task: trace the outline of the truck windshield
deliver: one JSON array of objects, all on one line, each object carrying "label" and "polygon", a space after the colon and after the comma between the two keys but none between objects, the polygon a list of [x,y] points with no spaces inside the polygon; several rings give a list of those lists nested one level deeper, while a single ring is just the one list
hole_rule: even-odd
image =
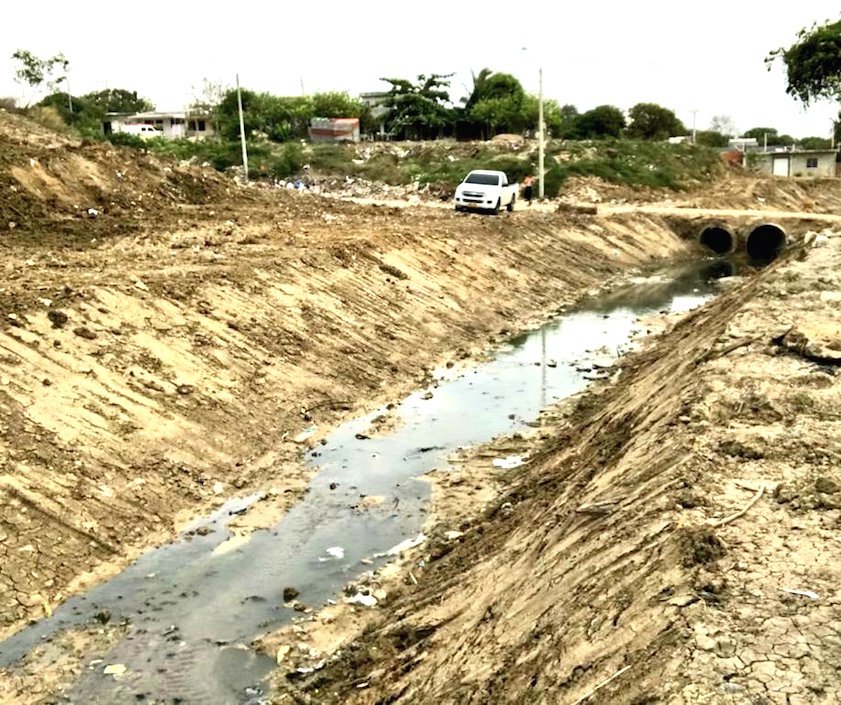
[{"label": "truck windshield", "polygon": [[465,180],[465,183],[496,186],[499,185],[499,176],[497,175],[477,173],[470,173]]}]

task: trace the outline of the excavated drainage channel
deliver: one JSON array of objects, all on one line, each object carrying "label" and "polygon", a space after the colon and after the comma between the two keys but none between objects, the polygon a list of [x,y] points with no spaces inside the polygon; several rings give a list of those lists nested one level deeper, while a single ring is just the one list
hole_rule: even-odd
[{"label": "excavated drainage channel", "polygon": [[[115,578],[65,602],[52,616],[30,626],[0,644],[0,667],[15,663],[34,646],[64,629],[87,625],[99,615],[108,614],[113,622],[130,621],[129,634],[98,662],[83,672],[65,700],[72,703],[166,702],[171,703],[262,703],[261,683],[275,663],[246,647],[255,637],[289,622],[298,613],[283,605],[282,590],[294,585],[303,604],[318,605],[338,596],[343,585],[364,570],[359,561],[385,551],[422,530],[429,485],[418,478],[433,469],[447,466],[446,457],[461,446],[475,445],[520,429],[546,406],[584,389],[592,376],[585,361],[603,347],[617,355],[628,346],[640,318],[661,312],[682,312],[698,306],[716,295],[715,279],[733,273],[728,261],[708,260],[677,271],[670,271],[566,313],[538,330],[511,340],[492,360],[469,372],[441,377],[430,399],[422,391],[411,395],[399,407],[404,424],[389,436],[358,440],[381,410],[340,426],[310,454],[309,462],[320,467],[304,499],[285,515],[273,530],[256,532],[247,544],[227,554],[214,555],[212,550],[230,536],[225,524],[257,498],[237,498],[191,527],[192,531],[173,543],[148,552]],[[361,513],[353,508],[364,494],[387,498],[380,510]],[[102,673],[106,664],[124,664],[126,672],[118,677]]]}]

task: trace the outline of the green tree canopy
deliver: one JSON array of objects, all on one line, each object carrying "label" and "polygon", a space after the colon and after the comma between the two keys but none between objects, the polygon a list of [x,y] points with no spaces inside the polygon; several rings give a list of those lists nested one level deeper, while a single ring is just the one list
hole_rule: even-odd
[{"label": "green tree canopy", "polygon": [[[256,132],[265,135],[269,140],[279,142],[307,137],[310,120],[315,117],[337,118],[342,117],[359,117],[363,124],[369,114],[368,108],[345,93],[334,92],[300,96],[285,97],[243,89],[241,92],[246,136],[249,140]],[[226,91],[216,111],[221,133],[224,139],[235,140],[239,138],[239,121],[236,89]]]},{"label": "green tree canopy", "polygon": [[432,74],[428,76],[420,74],[415,83],[405,79],[393,78],[380,79],[392,84],[384,104],[391,110],[387,120],[388,127],[398,138],[409,139],[429,139],[439,137],[453,121],[452,111],[448,108],[450,79],[452,75]]},{"label": "green tree canopy", "polygon": [[799,140],[799,144],[802,149],[809,150],[822,150],[831,148],[831,142],[830,138],[827,138],[815,136],[809,136],[811,137],[806,137]]},{"label": "green tree canopy", "polygon": [[743,136],[747,138],[755,138],[761,145],[767,136],[767,144],[772,145],[779,144],[779,136],[777,128],[761,127],[754,127],[744,132]]},{"label": "green tree canopy", "polygon": [[138,96],[137,91],[131,91],[124,89],[106,89],[101,91],[86,94],[81,98],[94,109],[103,114],[110,112],[119,112],[134,113],[151,111],[156,108],[150,100]]},{"label": "green tree canopy", "polygon": [[13,53],[11,58],[16,62],[15,81],[21,84],[25,84],[36,90],[43,88],[50,92],[54,92],[61,83],[66,82],[69,65],[69,60],[61,53],[49,58],[41,59],[28,50],[18,49]]},{"label": "green tree canopy", "polygon": [[836,100],[841,98],[841,22],[828,22],[823,24],[815,24],[808,28],[801,29],[797,36],[797,41],[787,48],[780,48],[771,52],[766,59],[768,69],[778,59],[782,60],[787,73],[787,93],[806,105],[816,100],[826,98]]},{"label": "green tree canopy", "polygon": [[609,105],[602,105],[584,113],[577,119],[576,130],[579,138],[588,139],[595,139],[620,136],[626,125],[626,121],[623,113],[619,108]]},{"label": "green tree canopy", "polygon": [[684,125],[677,117],[673,111],[653,103],[638,103],[630,109],[629,115],[631,122],[627,131],[629,136],[641,139],[653,139],[662,140],[667,138],[686,134],[686,129]]},{"label": "green tree canopy", "polygon": [[729,140],[728,136],[714,130],[700,130],[696,132],[696,142],[698,145],[715,148],[724,148],[728,146]]}]

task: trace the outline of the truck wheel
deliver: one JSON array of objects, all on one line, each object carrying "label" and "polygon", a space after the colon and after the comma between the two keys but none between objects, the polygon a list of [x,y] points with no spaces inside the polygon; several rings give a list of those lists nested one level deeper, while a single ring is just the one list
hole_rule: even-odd
[{"label": "truck wheel", "polygon": [[495,206],[492,211],[493,215],[498,215],[501,207],[501,199],[498,199],[498,200]]},{"label": "truck wheel", "polygon": [[506,206],[508,212],[513,212],[515,203],[516,201],[516,197],[512,197],[511,201],[508,203],[507,208]]}]

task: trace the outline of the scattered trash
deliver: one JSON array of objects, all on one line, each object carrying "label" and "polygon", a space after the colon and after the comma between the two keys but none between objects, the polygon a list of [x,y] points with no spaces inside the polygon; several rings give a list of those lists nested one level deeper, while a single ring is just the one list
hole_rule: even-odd
[{"label": "scattered trash", "polygon": [[448,541],[452,541],[457,539],[463,536],[464,532],[461,531],[451,530],[446,532],[445,533],[445,537]]},{"label": "scattered trash", "polygon": [[812,591],[783,588],[782,591],[789,594],[802,596],[814,600],[819,600],[819,595]]},{"label": "scattered trash", "polygon": [[344,598],[344,602],[348,604],[360,604],[367,607],[376,607],[378,600],[372,595],[364,595],[361,593],[357,593],[353,596]]},{"label": "scattered trash", "polygon": [[110,675],[119,676],[123,674],[127,671],[127,667],[123,664],[110,664],[104,668],[103,673],[105,675]]},{"label": "scattered trash", "polygon": [[303,443],[314,435],[317,431],[317,426],[311,426],[306,429],[298,434],[292,439],[294,443],[300,444]]},{"label": "scattered trash", "polygon": [[505,469],[512,469],[523,465],[525,462],[521,456],[508,456],[504,458],[495,458],[492,463],[494,467]]},{"label": "scattered trash", "polygon": [[134,283],[134,287],[142,291],[149,291],[148,287],[144,282],[140,280],[136,280]]},{"label": "scattered trash", "polygon": [[421,532],[415,539],[407,539],[388,550],[385,554],[377,554],[376,558],[382,555],[393,556],[399,555],[400,553],[420,545],[426,541],[426,536]]},{"label": "scattered trash", "polygon": [[214,494],[221,494],[223,491],[223,485],[220,481],[216,481],[213,486],[213,490]]},{"label": "scattered trash", "polygon": [[326,553],[332,557],[338,559],[344,558],[344,549],[341,547],[330,547],[326,549]]},{"label": "scattered trash", "polygon": [[89,208],[87,211],[88,216],[92,218],[94,218],[100,215],[100,211],[97,211],[99,210],[93,208]]},{"label": "scattered trash", "polygon": [[427,391],[421,398],[423,400],[428,400],[432,399],[434,395],[431,391]]}]

